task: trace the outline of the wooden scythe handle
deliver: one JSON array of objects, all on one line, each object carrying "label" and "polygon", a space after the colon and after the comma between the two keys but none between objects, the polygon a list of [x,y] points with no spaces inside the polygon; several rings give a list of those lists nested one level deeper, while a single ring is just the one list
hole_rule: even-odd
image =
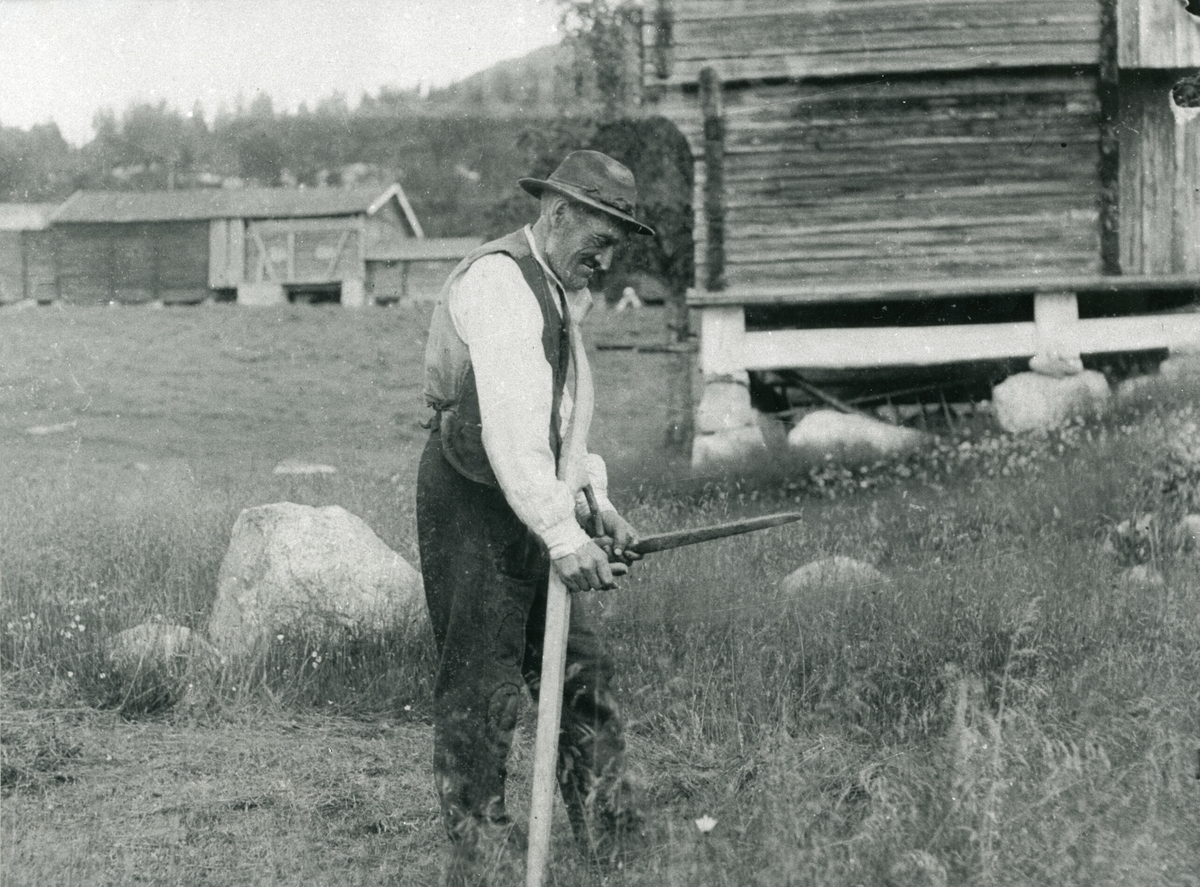
[{"label": "wooden scythe handle", "polygon": [[[565,664],[571,603],[566,587],[552,565],[550,571],[545,622],[533,771],[533,778],[526,876],[526,887],[543,887],[550,850],[551,824],[556,783],[557,756],[564,688]],[[569,325],[570,346],[575,365],[574,407],[564,443],[558,471],[559,479],[569,484],[574,492],[579,490],[586,484],[586,472],[582,461],[587,451],[587,436],[594,409],[594,392],[592,378],[577,325],[572,321]]]}]

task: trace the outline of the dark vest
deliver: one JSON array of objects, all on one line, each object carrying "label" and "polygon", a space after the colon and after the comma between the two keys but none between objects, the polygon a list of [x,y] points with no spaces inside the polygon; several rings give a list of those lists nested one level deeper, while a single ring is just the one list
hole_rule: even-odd
[{"label": "dark vest", "polygon": [[[469,265],[486,255],[503,252],[514,260],[538,303],[543,319],[542,344],[545,357],[552,370],[553,388],[548,440],[557,465],[561,450],[560,409],[568,371],[569,357],[568,310],[564,299],[557,299],[539,262],[532,253],[522,230],[481,246],[465,259],[455,276],[459,278]],[[492,486],[499,486],[482,443],[482,427],[476,382],[473,367],[468,367],[456,403],[436,405],[443,452],[448,462],[467,479]],[[552,302],[558,300],[561,313]]]}]

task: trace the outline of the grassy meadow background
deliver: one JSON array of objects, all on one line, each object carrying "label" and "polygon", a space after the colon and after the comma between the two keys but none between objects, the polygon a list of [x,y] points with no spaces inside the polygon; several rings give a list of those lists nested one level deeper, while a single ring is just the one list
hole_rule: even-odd
[{"label": "grassy meadow background", "polygon": [[[756,479],[688,478],[683,458],[663,450],[666,355],[604,350],[593,355],[600,390],[593,448],[609,459],[618,502],[645,533],[797,507],[807,519],[772,531],[647,558],[617,592],[590,600],[615,650],[627,713],[631,764],[650,813],[650,847],[624,870],[601,877],[575,862],[564,815],[556,825],[553,883],[667,885],[1200,884],[1200,559],[1172,531],[1182,514],[1200,510],[1200,379],[1154,380],[1105,416],[1038,439],[962,431],[923,456],[860,470],[820,464]],[[152,694],[112,673],[102,653],[106,636],[154,618],[204,630],[231,526],[242,508],[277,501],[346,506],[415,565],[414,479],[423,432],[420,369],[428,309],[46,308],[0,313],[0,665],[3,682],[0,880],[5,884],[436,884],[445,849],[430,775],[432,642],[425,632],[318,651],[288,640],[256,669],[228,673],[199,703]],[[836,554],[871,562],[890,579],[837,596],[783,597],[778,582],[798,565]],[[653,312],[589,319],[592,340],[658,339],[662,316]],[[513,756],[511,809],[525,816],[534,722],[527,711]],[[285,459],[334,465],[333,475],[274,475]],[[499,860],[495,883],[520,884],[519,871]],[[1150,567],[1163,581],[1128,582],[1133,566]]]}]

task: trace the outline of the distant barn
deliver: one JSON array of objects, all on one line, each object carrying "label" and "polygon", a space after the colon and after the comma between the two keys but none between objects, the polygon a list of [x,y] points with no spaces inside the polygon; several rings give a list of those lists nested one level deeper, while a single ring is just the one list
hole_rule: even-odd
[{"label": "distant barn", "polygon": [[424,240],[423,230],[399,184],[387,188],[249,189],[180,190],[149,192],[77,191],[52,215],[57,297],[69,303],[190,303],[212,298],[230,298],[246,304],[274,304],[294,300],[328,300],[350,305],[398,299],[388,273],[375,274],[375,255],[391,256],[402,242]]},{"label": "distant barn", "polygon": [[58,205],[49,203],[16,203],[12,204],[0,204],[0,304],[13,303],[28,299],[49,300],[54,297],[54,277],[53,254],[49,224],[51,215]]}]

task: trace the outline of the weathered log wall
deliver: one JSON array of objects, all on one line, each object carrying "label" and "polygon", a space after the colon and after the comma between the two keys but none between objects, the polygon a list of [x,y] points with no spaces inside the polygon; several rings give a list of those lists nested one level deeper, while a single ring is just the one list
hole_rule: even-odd
[{"label": "weathered log wall", "polygon": [[209,227],[207,221],[108,224],[98,223],[56,224],[53,230],[57,260],[59,294],[66,302],[85,303],[116,301],[132,303],[152,301],[198,301],[208,296],[208,261]]},{"label": "weathered log wall", "polygon": [[[1035,74],[966,74],[843,81],[835,85],[808,82],[746,85],[724,89],[724,274],[729,287],[855,277],[870,280],[902,275],[928,278],[986,274],[1012,275],[1048,270],[1066,273],[1098,271],[1098,105],[1094,78],[1060,70]],[[661,113],[671,114],[703,160],[702,120],[691,96],[665,97]],[[707,256],[707,212],[704,226],[698,225],[698,257]]]},{"label": "weathered log wall", "polygon": [[868,74],[993,69],[1051,65],[1094,65],[1098,41],[1099,5],[1096,0],[817,0],[670,0],[646,18],[643,41],[654,50],[646,53],[646,82],[672,86],[697,83],[701,69],[711,66],[723,81],[781,78],[826,78]]}]

